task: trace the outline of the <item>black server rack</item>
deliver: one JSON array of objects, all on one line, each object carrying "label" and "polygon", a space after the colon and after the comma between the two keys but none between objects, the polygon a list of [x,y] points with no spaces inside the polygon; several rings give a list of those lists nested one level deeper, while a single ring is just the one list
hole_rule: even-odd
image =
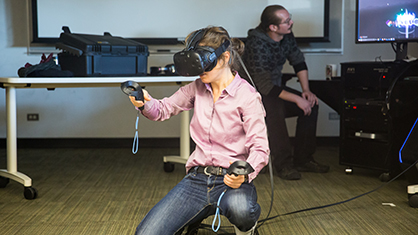
[{"label": "black server rack", "polygon": [[[405,115],[399,109],[402,105],[394,105],[397,111],[389,111],[388,100],[388,91],[397,90],[397,99],[412,100],[418,96],[418,81],[405,81],[399,78],[403,75],[408,76],[412,74],[418,75],[417,66],[409,66],[409,63],[403,62],[350,62],[346,63],[341,63],[343,94],[343,106],[341,110],[340,129],[340,164],[348,167],[346,172],[351,173],[353,167],[358,167],[372,169],[382,171],[381,180],[386,181],[395,173],[399,170],[398,153],[404,134],[399,132],[400,126],[408,123],[400,123]],[[413,118],[418,107],[412,105],[410,109],[415,109],[410,116]],[[400,89],[405,89],[409,92],[399,92]],[[393,88],[396,82],[396,89]]]}]

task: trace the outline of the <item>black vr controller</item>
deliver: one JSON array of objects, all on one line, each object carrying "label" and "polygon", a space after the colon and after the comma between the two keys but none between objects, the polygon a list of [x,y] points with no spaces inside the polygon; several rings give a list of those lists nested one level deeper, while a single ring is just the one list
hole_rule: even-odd
[{"label": "black vr controller", "polygon": [[235,176],[242,175],[247,175],[253,172],[254,172],[254,170],[250,164],[248,162],[239,160],[240,161],[236,161],[232,164],[230,166],[227,171],[228,174],[234,174]]},{"label": "black vr controller", "polygon": [[[136,101],[143,101],[144,103],[144,95],[142,89],[142,88],[137,82],[131,81],[126,81],[122,83],[121,84],[121,89],[126,95],[130,96],[134,96]],[[143,110],[143,106],[139,109]]]}]

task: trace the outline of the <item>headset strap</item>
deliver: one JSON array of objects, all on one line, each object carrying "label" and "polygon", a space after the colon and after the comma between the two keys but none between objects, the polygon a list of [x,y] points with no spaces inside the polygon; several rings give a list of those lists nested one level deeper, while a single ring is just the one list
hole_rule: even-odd
[{"label": "headset strap", "polygon": [[196,46],[197,44],[201,39],[205,33],[206,31],[206,29],[201,29],[199,30],[192,35],[192,38],[189,44],[189,45],[186,46],[187,50],[193,50]]},{"label": "headset strap", "polygon": [[[187,50],[191,50],[195,49],[197,45],[200,41],[204,35],[206,31],[206,29],[200,29],[192,35],[192,38],[190,43],[187,47]],[[225,42],[212,53],[211,54],[209,58],[210,62],[212,62],[216,59],[224,52],[225,52],[230,45],[230,40],[226,40]]]},{"label": "headset strap", "polygon": [[[230,40],[227,40],[211,54],[209,59],[212,63],[217,57],[218,59],[220,55],[226,51],[230,44]],[[213,58],[214,54],[216,57]]]},{"label": "headset strap", "polygon": [[222,45],[215,50],[215,53],[218,58],[222,53],[226,51],[230,44],[230,40],[226,40]]}]

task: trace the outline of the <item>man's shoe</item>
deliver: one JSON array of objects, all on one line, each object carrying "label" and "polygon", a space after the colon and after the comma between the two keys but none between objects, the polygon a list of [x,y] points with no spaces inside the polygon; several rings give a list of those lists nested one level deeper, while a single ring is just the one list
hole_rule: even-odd
[{"label": "man's shoe", "polygon": [[311,172],[320,173],[324,173],[328,172],[330,168],[329,166],[320,164],[313,160],[309,162],[302,166],[296,167],[297,170],[301,172]]},{"label": "man's shoe", "polygon": [[301,174],[295,169],[291,167],[286,167],[278,171],[278,176],[283,179],[288,180],[299,180],[301,178]]}]

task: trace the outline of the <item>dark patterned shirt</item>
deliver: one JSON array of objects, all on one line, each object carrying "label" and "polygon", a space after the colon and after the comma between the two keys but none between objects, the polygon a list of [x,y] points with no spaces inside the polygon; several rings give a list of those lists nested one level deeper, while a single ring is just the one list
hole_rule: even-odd
[{"label": "dark patterned shirt", "polygon": [[[282,72],[283,66],[288,59],[290,65],[294,67],[295,73],[307,69],[304,56],[298,47],[295,39],[293,33],[285,35],[281,41],[277,42],[272,39],[264,32],[258,29],[249,30],[244,53],[242,58],[253,80],[258,91],[264,95],[278,96],[282,90]],[[242,77],[247,77],[245,73],[241,72]]]}]

